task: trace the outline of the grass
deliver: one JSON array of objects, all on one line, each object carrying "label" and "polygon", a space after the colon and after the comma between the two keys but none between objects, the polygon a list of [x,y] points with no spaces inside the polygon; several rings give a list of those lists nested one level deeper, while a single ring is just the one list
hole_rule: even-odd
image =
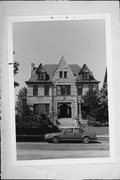
[{"label": "grass", "polygon": [[[109,127],[97,127],[89,126],[91,130],[95,131],[97,135],[109,135]],[[61,118],[63,119],[59,119],[59,121],[63,127],[67,125],[68,128],[70,126],[71,127],[75,126],[75,121],[72,120],[74,119],[68,118]]]},{"label": "grass", "polygon": [[91,130],[92,128],[94,132],[95,131],[97,135],[109,135],[109,127],[94,127],[90,126]]}]

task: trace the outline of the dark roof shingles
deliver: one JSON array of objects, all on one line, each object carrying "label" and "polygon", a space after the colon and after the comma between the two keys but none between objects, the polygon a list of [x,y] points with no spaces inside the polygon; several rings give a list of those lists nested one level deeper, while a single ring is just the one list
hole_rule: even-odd
[{"label": "dark roof shingles", "polygon": [[[56,64],[45,64],[44,67],[49,76],[51,76],[51,78],[54,74],[58,65]],[[77,76],[79,82],[80,80],[82,82],[79,74],[81,70],[81,67],[79,65],[75,64],[69,64],[70,69],[72,70],[73,74]],[[36,73],[33,77],[28,80],[28,82],[35,82],[36,81],[37,83],[38,79],[37,81],[37,77]],[[94,78],[94,83],[96,81]]]}]

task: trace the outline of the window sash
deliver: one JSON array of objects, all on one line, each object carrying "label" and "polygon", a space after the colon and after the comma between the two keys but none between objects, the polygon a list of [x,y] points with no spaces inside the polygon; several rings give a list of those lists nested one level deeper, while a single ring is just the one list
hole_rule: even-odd
[{"label": "window sash", "polygon": [[59,71],[59,77],[62,78],[63,76],[63,71]]},{"label": "window sash", "polygon": [[83,87],[82,86],[78,86],[78,95],[82,95]]},{"label": "window sash", "polygon": [[45,85],[44,88],[44,95],[47,96],[49,95],[49,85]]},{"label": "window sash", "polygon": [[83,78],[84,80],[88,80],[89,78],[89,73],[83,73]]},{"label": "window sash", "polygon": [[66,95],[66,87],[65,86],[61,86],[61,95]]},{"label": "window sash", "polygon": [[89,91],[92,90],[93,90],[93,85],[89,85]]},{"label": "window sash", "polygon": [[64,78],[67,78],[67,71],[64,71]]},{"label": "window sash", "polygon": [[71,95],[71,90],[70,86],[67,86],[67,95]]},{"label": "window sash", "polygon": [[34,104],[33,109],[34,107],[33,111],[35,115],[42,114],[43,113],[44,114],[48,114],[49,112],[49,106],[50,108],[49,103],[44,103],[46,104],[42,103],[44,104],[40,103],[42,104]]},{"label": "window sash", "polygon": [[61,94],[61,90],[60,86],[57,86],[57,95],[60,96]]},{"label": "window sash", "polygon": [[33,85],[33,96],[37,96],[38,94],[38,85]]},{"label": "window sash", "polygon": [[47,113],[49,113],[49,104],[45,104],[46,112]]},{"label": "window sash", "polygon": [[60,85],[58,86],[57,87],[57,95],[60,96],[61,95],[62,96],[66,96],[71,94],[71,86],[69,85],[64,85],[66,86]]}]

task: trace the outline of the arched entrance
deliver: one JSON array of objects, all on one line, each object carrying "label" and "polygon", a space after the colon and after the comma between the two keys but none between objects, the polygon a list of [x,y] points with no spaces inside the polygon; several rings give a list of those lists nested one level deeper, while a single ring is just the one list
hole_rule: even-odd
[{"label": "arched entrance", "polygon": [[58,103],[58,118],[71,118],[71,103]]}]

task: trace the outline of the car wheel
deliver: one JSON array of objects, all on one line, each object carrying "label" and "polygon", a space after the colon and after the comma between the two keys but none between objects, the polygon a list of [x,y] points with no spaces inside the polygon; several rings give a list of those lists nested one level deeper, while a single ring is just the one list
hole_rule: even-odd
[{"label": "car wheel", "polygon": [[82,142],[86,144],[88,144],[90,142],[90,138],[86,136],[82,138]]},{"label": "car wheel", "polygon": [[52,142],[57,144],[58,142],[59,144],[59,140],[60,141],[58,137],[57,138],[56,136],[52,138]]}]

